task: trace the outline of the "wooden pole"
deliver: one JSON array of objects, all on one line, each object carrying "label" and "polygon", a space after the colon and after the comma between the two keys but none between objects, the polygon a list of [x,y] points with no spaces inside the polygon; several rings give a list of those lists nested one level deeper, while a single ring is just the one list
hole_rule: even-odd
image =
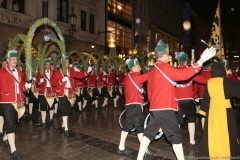
[{"label": "wooden pole", "polygon": [[221,22],[221,11],[220,4],[221,0],[218,0],[218,10],[219,14],[218,12],[219,16],[218,18],[219,28],[219,33],[220,31],[219,40],[219,55],[220,53],[219,57],[222,61],[223,60],[222,53],[222,37]]}]

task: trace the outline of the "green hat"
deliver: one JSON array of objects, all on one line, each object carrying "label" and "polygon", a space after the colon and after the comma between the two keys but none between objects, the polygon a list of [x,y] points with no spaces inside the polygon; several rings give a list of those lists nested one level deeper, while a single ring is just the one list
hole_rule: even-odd
[{"label": "green hat", "polygon": [[175,52],[175,57],[178,61],[180,63],[184,63],[182,62],[188,61],[188,55],[186,53],[182,52]]},{"label": "green hat", "polygon": [[83,64],[79,64],[78,68],[79,66],[79,68],[83,68]]},{"label": "green hat", "polygon": [[78,62],[74,62],[73,65],[74,66],[79,66]]},{"label": "green hat", "polygon": [[7,62],[7,59],[5,55],[2,60],[2,62]]},{"label": "green hat", "polygon": [[162,41],[164,40],[160,40],[158,43],[158,44],[155,48],[155,52],[169,52],[169,48],[168,44],[166,44]]},{"label": "green hat", "polygon": [[139,65],[139,62],[137,58],[133,59],[129,58],[130,59],[126,60],[126,63],[129,69],[130,69],[134,66]]},{"label": "green hat", "polygon": [[93,71],[96,71],[97,67],[96,69],[96,66],[91,66]]},{"label": "green hat", "polygon": [[14,49],[13,50],[9,50],[7,53],[6,58],[15,57],[19,56],[18,55],[18,51]]},{"label": "green hat", "polygon": [[203,68],[206,68],[212,65],[212,62],[211,61],[207,61],[203,63]]},{"label": "green hat", "polygon": [[49,62],[52,63],[50,64],[55,66],[54,62],[53,61]]},{"label": "green hat", "polygon": [[46,63],[50,63],[51,65],[51,59],[45,59],[44,62],[44,66]]},{"label": "green hat", "polygon": [[69,56],[68,58],[66,55],[65,60],[69,60]]},{"label": "green hat", "polygon": [[114,69],[114,66],[112,65],[108,65],[108,68]]}]

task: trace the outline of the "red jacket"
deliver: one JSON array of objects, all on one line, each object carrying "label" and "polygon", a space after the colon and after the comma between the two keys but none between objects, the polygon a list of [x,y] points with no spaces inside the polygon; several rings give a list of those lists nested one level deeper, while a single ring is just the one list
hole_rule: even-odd
[{"label": "red jacket", "polygon": [[[126,99],[125,104],[125,105],[129,105],[134,104],[144,105],[144,97],[142,95],[134,85],[128,75],[126,75],[126,76],[123,83],[125,99]],[[150,73],[148,73],[141,75],[140,73],[136,72],[129,72],[129,74],[132,79],[139,88],[142,88],[143,83],[148,80],[149,74]]]},{"label": "red jacket", "polygon": [[96,86],[97,77],[95,73],[91,73],[91,74],[87,79],[88,88],[95,88]]},{"label": "red jacket", "polygon": [[232,74],[228,74],[227,77],[228,78],[232,79],[232,80],[237,82],[238,80],[238,76],[236,72],[234,71],[232,71]]},{"label": "red jacket", "polygon": [[21,71],[19,69],[15,68],[15,73],[16,71],[18,72],[19,88],[20,100],[19,98],[17,102],[17,91],[15,88],[16,85],[15,84],[17,83],[15,78],[12,73],[11,69],[8,67],[4,68],[1,68],[0,71],[0,103],[17,103],[15,102],[21,103],[19,102],[24,103],[24,96],[23,92],[25,92],[27,91],[25,87],[26,79],[25,74]]},{"label": "red jacket", "polygon": [[[62,82],[62,80],[64,77],[63,72],[62,74],[62,69],[59,70],[55,72],[54,73],[51,77],[51,80],[50,80],[53,86],[56,86],[56,93],[58,97],[62,97],[64,96],[67,82]],[[69,73],[69,75],[68,75],[70,83],[69,94],[71,94],[75,93],[75,89],[74,82],[73,83],[74,78],[82,79],[83,78],[89,74],[86,72],[76,72],[71,68],[67,68]]]},{"label": "red jacket", "polygon": [[[193,100],[194,98],[193,86],[191,81],[194,81],[202,84],[206,84],[209,78],[205,78],[205,77],[198,75],[196,75],[190,79],[182,81],[179,81],[176,83],[180,84],[184,84],[182,85],[190,84],[186,87],[182,88],[176,87],[176,98],[179,100]],[[184,65],[180,65],[177,69],[183,69],[188,67]]]},{"label": "red jacket", "polygon": [[[197,98],[203,99],[201,98],[203,98],[205,86],[207,84],[197,83],[196,82],[197,88],[194,89],[194,94],[196,95],[197,93]],[[212,75],[211,70],[204,69],[206,70],[202,70],[199,75],[200,76],[201,76],[207,79],[208,81],[210,79]]]},{"label": "red jacket", "polygon": [[[150,111],[154,111],[169,110],[177,111],[178,109],[176,97],[176,91],[175,86],[168,81],[156,67],[154,67],[149,71],[148,88],[148,95],[150,103]],[[163,61],[159,60],[156,62],[156,66],[169,78],[173,81],[178,81],[188,79],[190,78],[199,71],[201,70],[201,66],[199,66],[196,62],[193,66],[186,68],[180,69],[176,69],[171,66],[170,64],[162,62]]]},{"label": "red jacket", "polygon": [[[48,80],[49,82],[53,74],[53,72],[51,69],[50,74],[50,78],[48,79],[46,74],[45,73],[45,69],[44,72],[44,76],[43,74],[44,82],[42,83],[40,83],[41,76],[40,73],[36,75],[36,82],[38,86],[39,90],[39,95],[44,95],[46,90],[46,88],[47,82]],[[53,88],[51,82],[50,83],[50,88],[48,92],[49,93],[55,93],[54,86]]]},{"label": "red jacket", "polygon": [[98,86],[101,87],[106,86],[106,81],[105,81],[102,79],[106,77],[107,76],[103,76],[103,72],[100,72],[98,76]]},{"label": "red jacket", "polygon": [[193,87],[194,99],[199,98],[199,84],[195,82],[193,82]]},{"label": "red jacket", "polygon": [[[86,87],[86,82],[85,77],[81,79],[78,79],[74,78],[74,82],[75,88],[81,88]],[[83,73],[85,72],[81,72],[79,73]]]},{"label": "red jacket", "polygon": [[110,72],[107,76],[106,83],[106,87],[113,87],[114,85],[115,80],[115,76],[114,72]]},{"label": "red jacket", "polygon": [[121,86],[122,88],[124,80],[125,76],[125,73],[123,71],[121,74],[120,72],[119,81],[119,86]]}]

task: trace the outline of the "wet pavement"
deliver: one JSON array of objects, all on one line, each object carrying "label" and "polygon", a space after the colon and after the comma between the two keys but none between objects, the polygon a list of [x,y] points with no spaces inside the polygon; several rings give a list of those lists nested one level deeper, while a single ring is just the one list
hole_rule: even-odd
[{"label": "wet pavement", "polygon": [[[132,150],[131,155],[118,155],[117,151],[120,138],[121,129],[119,125],[119,117],[124,109],[124,99],[120,97],[117,110],[112,109],[113,103],[109,98],[108,107],[104,109],[94,109],[94,107],[90,105],[91,100],[85,109],[81,114],[77,113],[78,107],[74,106],[68,120],[69,129],[73,131],[74,135],[70,137],[65,137],[61,132],[61,124],[62,124],[60,112],[59,110],[57,115],[55,115],[53,124],[49,124],[49,112],[46,118],[47,126],[45,130],[40,126],[35,126],[34,124],[41,121],[40,115],[37,111],[37,104],[34,105],[33,114],[32,118],[25,116],[19,123],[17,127],[16,138],[16,148],[20,153],[23,160],[128,160],[132,159],[135,160],[137,156],[139,147],[139,142],[135,132],[129,133],[126,142],[126,147]],[[161,160],[176,159],[171,146],[164,136],[159,139],[152,142],[149,147],[157,152],[152,156],[145,156],[144,160]],[[183,135],[183,142],[184,152],[186,159],[195,159],[198,154],[199,147],[190,149],[189,144],[189,137],[187,128],[187,124],[184,123],[181,128],[181,132]],[[10,149],[4,147],[2,141],[0,141],[0,160],[11,159],[10,154]],[[198,117],[197,119],[196,132],[195,140],[201,143],[202,128]],[[148,114],[148,109],[147,107],[143,110],[146,115]],[[102,103],[102,96],[99,99],[99,107]],[[122,117],[122,123],[124,120],[124,113]],[[238,127],[239,129],[239,122]]]}]

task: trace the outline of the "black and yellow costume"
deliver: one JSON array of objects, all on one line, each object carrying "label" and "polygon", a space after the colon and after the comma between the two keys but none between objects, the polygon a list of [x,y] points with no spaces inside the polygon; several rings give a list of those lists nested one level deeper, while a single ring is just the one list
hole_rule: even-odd
[{"label": "black and yellow costume", "polygon": [[230,98],[235,97],[240,98],[240,83],[232,81],[226,77],[226,72],[224,67],[221,63],[213,62],[212,69],[212,78],[208,81],[204,92],[204,96],[201,105],[199,113],[200,114],[206,117],[201,145],[199,159],[214,159],[223,160],[231,159],[231,157],[240,157],[237,140],[237,123],[235,114],[233,110],[230,102]]}]

